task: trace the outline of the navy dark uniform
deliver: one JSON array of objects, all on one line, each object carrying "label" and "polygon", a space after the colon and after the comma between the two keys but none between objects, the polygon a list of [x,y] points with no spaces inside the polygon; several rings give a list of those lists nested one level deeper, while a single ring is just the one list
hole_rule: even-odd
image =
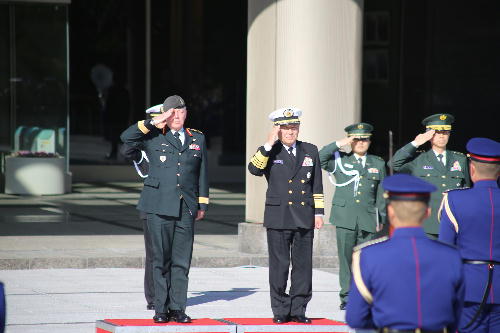
[{"label": "navy dark uniform", "polygon": [[[301,318],[305,316],[306,307],[312,296],[312,251],[315,223],[315,215],[324,215],[324,203],[321,171],[317,147],[310,143],[295,141],[295,153],[292,157],[279,139],[272,147],[260,146],[248,165],[250,173],[257,176],[265,176],[268,183],[265,202],[264,225],[267,229],[267,235],[269,258],[269,276],[271,303],[272,310],[275,317],[281,318],[296,317]],[[272,112],[270,116],[276,125],[296,124],[302,111],[295,109],[282,109]],[[286,293],[287,281],[289,273],[290,255],[292,263],[290,294]]]},{"label": "navy dark uniform", "polygon": [[[439,189],[431,195],[430,205],[432,210],[431,215],[424,223],[424,228],[427,234],[436,239],[439,231],[439,226],[437,214],[442,198],[442,193],[450,189],[460,188],[470,186],[470,180],[467,160],[464,154],[456,151],[446,150],[442,156],[438,158],[438,154],[432,149],[424,152],[419,151],[413,142],[407,144],[397,151],[388,163],[388,167],[393,167],[396,172],[408,173],[421,178],[431,183]],[[450,132],[454,121],[453,116],[448,114],[437,114],[425,118],[421,123],[429,130]],[[445,163],[441,162],[444,157]]]},{"label": "navy dark uniform", "polygon": [[[346,315],[347,322],[352,328],[378,329],[382,332],[403,332],[454,332],[461,312],[464,287],[461,257],[457,250],[453,247],[428,238],[422,228],[410,223],[408,227],[397,226],[391,238],[384,238],[360,245],[353,254],[353,276]],[[389,199],[389,205],[395,200],[428,202],[431,192],[436,190],[435,186],[411,175],[400,174],[387,177],[383,184]]]},{"label": "navy dark uniform", "polygon": [[[500,143],[484,138],[476,138],[469,140],[467,146],[469,157],[472,161],[471,173],[474,184],[472,188],[467,189],[451,190],[445,193],[440,210],[440,232],[439,239],[457,246],[464,261],[464,269],[466,290],[465,295],[465,304],[460,323],[460,332],[500,332],[500,207],[500,190],[496,181],[500,162]],[[489,177],[475,177],[475,162],[484,165],[489,164],[493,172]]]},{"label": "navy dark uniform", "polygon": [[[145,151],[149,161],[149,173],[145,181],[137,208],[147,214],[147,222],[153,248],[153,273],[155,296],[155,313],[166,320],[166,312],[177,314],[185,311],[187,297],[188,277],[192,254],[194,231],[194,220],[199,210],[206,211],[208,203],[208,189],[207,154],[204,134],[196,130],[184,129],[184,143],[180,142],[170,130],[163,132],[148,121],[140,121],[123,132],[121,138],[124,143],[135,148]],[[178,96],[171,96],[164,101],[163,110],[185,108],[184,101]]]}]

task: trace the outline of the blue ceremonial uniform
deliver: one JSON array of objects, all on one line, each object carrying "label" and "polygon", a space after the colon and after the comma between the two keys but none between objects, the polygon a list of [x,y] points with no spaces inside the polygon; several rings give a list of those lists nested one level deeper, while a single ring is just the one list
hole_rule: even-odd
[{"label": "blue ceremonial uniform", "polygon": [[[346,315],[346,321],[351,327],[359,329],[372,329],[413,330],[442,332],[445,328],[449,332],[455,332],[463,304],[464,287],[462,261],[458,252],[454,247],[428,238],[422,227],[401,227],[405,224],[400,221],[401,225],[396,228],[391,238],[383,238],[366,243],[356,248],[353,257],[352,271],[353,275]],[[386,177],[383,185],[390,203],[394,201],[421,201],[427,204],[430,198],[430,192],[435,191],[436,187],[414,176],[402,174]]]},{"label": "blue ceremonial uniform", "polygon": [[[465,287],[465,305],[460,324],[460,332],[500,332],[500,225],[500,189],[495,179],[477,180],[471,189],[452,190],[445,193],[440,210],[440,232],[439,239],[457,246],[464,261]],[[487,262],[497,262],[493,269],[491,286],[486,299],[484,308],[478,320],[467,329],[464,328],[474,316],[482,300],[488,281],[488,267]],[[470,158],[479,162],[482,157],[472,154]],[[467,150],[472,153],[477,152],[468,143]],[[487,145],[487,140],[482,146]],[[484,157],[485,152],[481,152]],[[490,156],[490,160],[495,158]]]}]

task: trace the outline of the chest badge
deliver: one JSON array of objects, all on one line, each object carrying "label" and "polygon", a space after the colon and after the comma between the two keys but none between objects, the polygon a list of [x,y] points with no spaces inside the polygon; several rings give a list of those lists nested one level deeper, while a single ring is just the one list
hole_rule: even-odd
[{"label": "chest badge", "polygon": [[461,165],[460,165],[459,161],[455,161],[451,168],[450,167],[450,171],[462,171]]},{"label": "chest badge", "polygon": [[273,160],[273,164],[283,164],[283,160]]},{"label": "chest badge", "polygon": [[348,168],[353,168],[353,165],[348,163],[344,163],[344,166]]},{"label": "chest badge", "polygon": [[200,146],[196,144],[190,144],[189,147],[189,149],[195,150],[199,151],[200,150]]},{"label": "chest badge", "polygon": [[306,175],[307,178],[309,179],[311,176],[311,172],[308,172]]},{"label": "chest badge", "polygon": [[302,166],[313,166],[313,161],[311,157],[308,157],[306,156],[303,161]]},{"label": "chest badge", "polygon": [[368,171],[370,173],[374,173],[378,174],[379,172],[380,171],[376,168],[369,168]]},{"label": "chest badge", "polygon": [[428,166],[424,165],[423,168],[425,170],[430,170],[434,169],[433,166]]},{"label": "chest badge", "polygon": [[163,155],[161,157],[160,155],[160,160],[162,163],[166,161],[166,157],[167,156]]}]

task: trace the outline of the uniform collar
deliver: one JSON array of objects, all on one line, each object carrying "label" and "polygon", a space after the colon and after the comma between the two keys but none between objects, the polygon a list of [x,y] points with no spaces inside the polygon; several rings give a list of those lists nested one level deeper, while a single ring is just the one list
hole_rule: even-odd
[{"label": "uniform collar", "polygon": [[484,180],[480,180],[474,183],[473,187],[477,188],[481,188],[494,187],[494,188],[498,187],[497,181],[492,179],[482,179]]},{"label": "uniform collar", "polygon": [[177,131],[172,129],[171,128],[171,133],[174,134],[177,132],[179,132],[180,135],[184,135],[185,130],[183,129],[185,128],[181,128],[181,129]]},{"label": "uniform collar", "polygon": [[399,238],[404,237],[402,238],[409,237],[423,237],[427,238],[427,237],[422,227],[402,227],[404,228],[399,228],[395,229],[392,238]]}]

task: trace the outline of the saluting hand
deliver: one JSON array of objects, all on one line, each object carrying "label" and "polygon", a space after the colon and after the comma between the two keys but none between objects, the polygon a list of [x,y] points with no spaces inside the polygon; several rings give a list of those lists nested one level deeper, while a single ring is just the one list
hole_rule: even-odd
[{"label": "saluting hand", "polygon": [[428,131],[420,134],[416,136],[413,142],[418,146],[419,146],[425,143],[430,140],[431,140],[435,133],[435,130],[430,130]]},{"label": "saluting hand", "polygon": [[163,113],[162,113],[154,118],[155,124],[156,127],[161,129],[162,128],[167,124],[167,120],[173,115],[173,109],[169,109],[169,110]]},{"label": "saluting hand", "polygon": [[351,145],[352,141],[353,143],[354,138],[352,137],[346,137],[342,139],[337,141],[337,145],[338,143],[339,148],[347,145]]},{"label": "saluting hand", "polygon": [[323,223],[323,217],[321,216],[315,216],[315,229],[321,229],[323,225],[324,221]]},{"label": "saluting hand", "polygon": [[267,143],[271,146],[275,143],[276,140],[278,140],[278,135],[280,128],[280,126],[278,125],[274,125],[271,131],[268,136],[268,138],[266,142]]}]

